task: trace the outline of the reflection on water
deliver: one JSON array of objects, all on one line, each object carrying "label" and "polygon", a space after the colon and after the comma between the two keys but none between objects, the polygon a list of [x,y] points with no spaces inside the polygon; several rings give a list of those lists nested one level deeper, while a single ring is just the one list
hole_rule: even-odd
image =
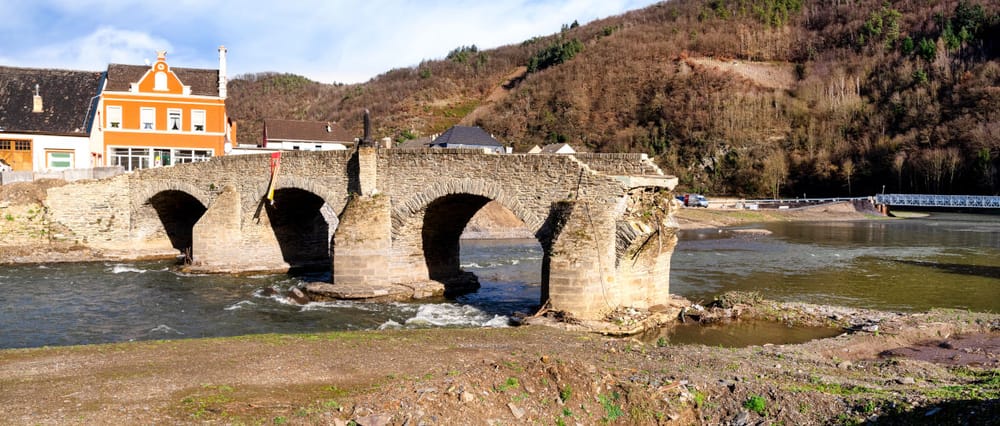
[{"label": "reflection on water", "polygon": [[733,290],[754,290],[771,299],[894,310],[923,310],[940,307],[1000,312],[1000,220],[997,216],[936,213],[921,219],[838,222],[791,222],[760,225],[772,233],[767,235],[715,230],[682,232],[672,260],[671,291],[697,301],[706,301],[723,292]]},{"label": "reflection on water", "polygon": [[777,321],[739,321],[704,325],[696,322],[683,323],[645,333],[641,336],[641,340],[648,343],[677,345],[696,344],[734,348],[768,344],[793,344],[806,342],[812,340],[836,336],[842,333],[842,329],[831,327],[804,327],[800,326],[792,327]]}]

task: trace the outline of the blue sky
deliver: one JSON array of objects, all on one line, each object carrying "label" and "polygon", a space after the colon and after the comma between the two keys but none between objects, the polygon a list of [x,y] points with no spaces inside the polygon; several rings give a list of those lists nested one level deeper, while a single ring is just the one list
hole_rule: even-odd
[{"label": "blue sky", "polygon": [[434,0],[412,1],[372,0],[363,1],[279,0],[212,1],[208,0],[139,1],[133,0],[4,0],[0,2],[0,16],[5,22],[0,28],[0,65],[23,67],[102,70],[110,63],[141,64],[156,57],[155,50],[167,50],[167,59],[172,66],[215,69],[218,65],[217,47],[224,44],[228,50],[228,76],[269,71],[295,73],[323,83],[364,81],[390,69],[416,65],[423,59],[440,59],[455,47],[474,44],[483,49],[518,42],[534,36],[553,33],[574,20],[583,23],[653,4],[654,0],[536,0],[492,1]]}]

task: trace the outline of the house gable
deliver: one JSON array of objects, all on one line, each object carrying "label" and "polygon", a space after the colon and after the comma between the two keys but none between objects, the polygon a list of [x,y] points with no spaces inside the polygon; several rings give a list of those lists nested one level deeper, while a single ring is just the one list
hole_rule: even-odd
[{"label": "house gable", "polygon": [[157,61],[145,73],[134,86],[130,87],[131,91],[141,93],[169,94],[180,95],[186,95],[190,93],[190,87],[184,86],[180,79],[170,68],[165,59],[166,51],[159,51]]}]

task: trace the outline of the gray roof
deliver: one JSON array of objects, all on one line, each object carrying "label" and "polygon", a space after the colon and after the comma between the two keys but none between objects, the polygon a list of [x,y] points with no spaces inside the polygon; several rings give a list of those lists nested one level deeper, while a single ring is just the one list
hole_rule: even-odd
[{"label": "gray roof", "polygon": [[540,151],[542,153],[556,153],[564,147],[569,147],[572,151],[573,149],[569,144],[565,143],[558,143],[554,144],[548,144],[542,147]]},{"label": "gray roof", "polygon": [[[218,87],[219,71],[217,70],[169,67],[169,70],[175,74],[182,84],[191,88],[191,94],[196,95],[218,97],[219,93]],[[151,70],[151,66],[139,65],[109,64],[107,74],[108,81],[106,90],[123,92],[128,91],[131,83],[138,83],[145,73]]]},{"label": "gray roof", "polygon": [[[18,131],[55,134],[72,134],[87,135],[92,112],[92,106],[99,91],[102,72],[0,67],[0,127],[9,133]],[[36,84],[38,85],[44,109],[39,113],[32,112]]]},{"label": "gray roof", "polygon": [[460,126],[453,126],[438,137],[433,142],[434,145],[442,146],[451,145],[470,145],[494,147],[502,147],[503,145],[480,127]]}]

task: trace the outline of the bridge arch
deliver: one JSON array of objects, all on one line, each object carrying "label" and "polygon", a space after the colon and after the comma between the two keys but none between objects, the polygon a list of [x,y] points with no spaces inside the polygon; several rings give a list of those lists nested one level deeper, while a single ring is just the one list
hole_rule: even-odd
[{"label": "bridge arch", "polygon": [[392,212],[392,234],[394,239],[401,235],[405,226],[411,222],[411,217],[424,211],[434,201],[445,197],[461,195],[476,196],[495,201],[510,211],[523,222],[533,232],[537,232],[543,226],[543,221],[537,214],[526,208],[515,198],[507,193],[502,185],[495,182],[476,180],[455,180],[443,182],[435,182],[423,190],[396,204]]},{"label": "bridge arch", "polygon": [[493,182],[476,180],[454,180],[431,184],[423,190],[394,205],[391,214],[393,261],[401,275],[416,280],[429,280],[444,283],[446,294],[457,295],[478,288],[478,282],[472,274],[462,270],[460,237],[471,218],[488,203],[494,201],[523,222],[543,247],[547,243],[541,231],[546,223],[539,218],[539,214],[527,208],[499,184]]},{"label": "bridge arch", "polygon": [[[271,230],[276,240],[283,261],[288,264],[291,271],[303,270],[305,271],[328,270],[332,264],[331,247],[334,233],[339,224],[338,215],[344,208],[344,201],[332,192],[310,180],[295,176],[280,177],[278,186],[274,193],[273,203],[262,201],[262,208],[266,213]],[[266,193],[266,187],[260,189],[261,194]]]},{"label": "bridge arch", "polygon": [[133,215],[130,225],[133,234],[147,245],[172,249],[180,253],[188,253],[193,244],[193,227],[206,211],[210,198],[205,192],[186,182],[167,182],[157,181],[139,188],[132,193]]}]

